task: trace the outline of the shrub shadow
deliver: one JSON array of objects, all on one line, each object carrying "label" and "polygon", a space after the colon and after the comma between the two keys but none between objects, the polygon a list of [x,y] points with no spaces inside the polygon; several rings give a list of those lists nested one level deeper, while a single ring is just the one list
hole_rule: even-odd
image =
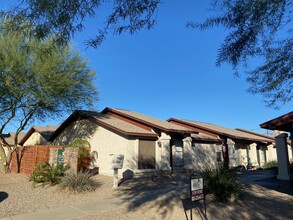
[{"label": "shrub shadow", "polygon": [[8,193],[1,191],[0,192],[0,202],[1,202],[8,198]]}]

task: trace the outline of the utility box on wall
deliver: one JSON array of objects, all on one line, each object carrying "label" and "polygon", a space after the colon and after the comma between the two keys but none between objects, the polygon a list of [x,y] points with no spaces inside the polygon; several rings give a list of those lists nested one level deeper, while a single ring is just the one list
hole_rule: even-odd
[{"label": "utility box on wall", "polygon": [[122,169],[124,160],[124,155],[120,154],[110,154],[110,160],[111,168],[114,169]]},{"label": "utility box on wall", "polygon": [[124,160],[124,155],[120,154],[111,154],[109,155],[110,157],[110,165],[113,170],[113,188],[118,188],[118,169],[122,169]]}]

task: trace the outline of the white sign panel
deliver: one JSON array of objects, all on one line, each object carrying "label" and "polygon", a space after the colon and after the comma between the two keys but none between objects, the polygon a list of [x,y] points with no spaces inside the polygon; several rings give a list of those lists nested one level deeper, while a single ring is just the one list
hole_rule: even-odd
[{"label": "white sign panel", "polygon": [[195,201],[199,200],[204,199],[203,186],[203,178],[191,178],[190,182],[191,186],[191,201]]},{"label": "white sign panel", "polygon": [[191,179],[191,189],[192,191],[196,190],[203,189],[203,178],[193,178],[195,179]]},{"label": "white sign panel", "polygon": [[110,154],[110,160],[111,168],[114,169],[122,169],[124,160],[124,155],[120,154]]}]

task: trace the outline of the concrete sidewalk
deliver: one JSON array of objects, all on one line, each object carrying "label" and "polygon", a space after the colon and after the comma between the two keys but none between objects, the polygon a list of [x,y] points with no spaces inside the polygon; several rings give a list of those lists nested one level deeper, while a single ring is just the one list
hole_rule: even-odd
[{"label": "concrete sidewalk", "polygon": [[125,203],[122,199],[118,198],[108,198],[110,199],[105,199],[92,202],[73,206],[63,207],[59,208],[40,211],[24,214],[18,215],[2,218],[0,218],[0,220],[53,220],[51,219],[58,220],[63,220],[86,216],[100,213],[109,211],[126,207],[129,203]]}]

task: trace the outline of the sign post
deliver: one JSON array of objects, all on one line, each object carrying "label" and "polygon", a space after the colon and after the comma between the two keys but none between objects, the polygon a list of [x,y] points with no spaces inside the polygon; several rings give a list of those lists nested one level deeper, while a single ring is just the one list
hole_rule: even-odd
[{"label": "sign post", "polygon": [[204,200],[204,204],[205,214],[206,216],[206,207],[204,191],[204,186],[203,188],[204,182],[203,177],[199,176],[190,176],[190,196],[191,200],[190,215],[191,220],[192,218],[192,203],[200,200]]},{"label": "sign post", "polygon": [[124,155],[120,154],[110,154],[110,161],[111,167],[113,170],[113,188],[118,188],[118,169],[122,169],[124,160]]}]

